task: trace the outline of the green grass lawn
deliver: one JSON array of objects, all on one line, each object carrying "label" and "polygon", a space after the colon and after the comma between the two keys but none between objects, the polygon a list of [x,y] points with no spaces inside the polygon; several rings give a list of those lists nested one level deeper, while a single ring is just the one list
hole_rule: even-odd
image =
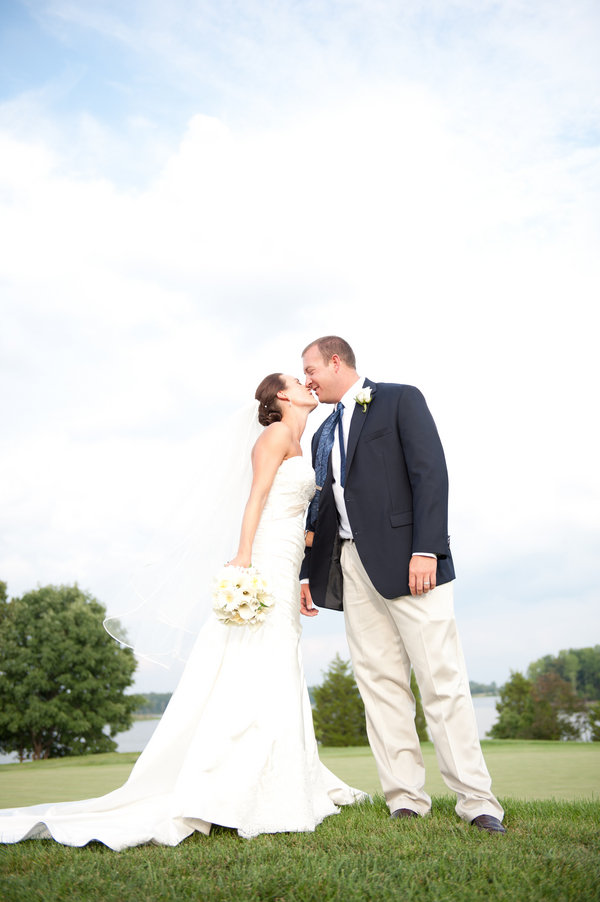
[{"label": "green grass lawn", "polygon": [[[502,798],[575,800],[583,798],[600,798],[600,743],[503,741],[495,740],[481,743],[492,776],[495,793]],[[138,755],[115,753],[0,766],[0,808],[38,803],[95,797],[118,787],[125,781]],[[348,783],[373,795],[381,791],[373,757],[369,747],[339,749],[327,748],[321,750],[321,757],[327,767]],[[431,796],[452,796],[439,775],[432,743],[427,743],[422,746],[427,772],[427,790]]]},{"label": "green grass lawn", "polygon": [[[600,743],[551,742],[508,740],[482,741],[485,759],[492,777],[495,795],[530,800],[537,799],[573,800],[583,798],[600,798]],[[372,794],[381,791],[374,760],[369,747],[345,749],[321,749],[321,756],[326,766],[347,782]],[[431,796],[452,795],[440,776],[432,743],[423,743],[422,748],[427,772],[426,789]]]},{"label": "green grass lawn", "polygon": [[[431,745],[424,748],[433,803],[431,816],[415,821],[391,821],[381,795],[375,795],[374,803],[346,808],[326,821],[312,834],[279,834],[242,841],[234,831],[214,827],[210,837],[195,834],[175,848],[144,846],[115,853],[96,842],[77,850],[39,839],[0,848],[0,901],[5,902],[188,902],[345,902],[402,900],[408,902],[471,902],[475,900],[504,900],[514,902],[596,902],[600,897],[600,744],[499,741],[483,743],[496,791],[505,807],[508,833],[502,837],[481,833],[455,817],[453,800],[439,779]],[[79,798],[103,793],[123,783],[137,755],[115,754],[0,766],[0,804],[21,805],[40,801]],[[378,794],[379,787],[370,750],[362,749],[322,749],[322,759],[332,770],[354,785]]]},{"label": "green grass lawn", "polygon": [[195,834],[175,848],[144,846],[115,853],[96,842],[78,850],[42,840],[30,841],[0,849],[0,899],[4,902],[196,902],[383,902],[472,902],[476,900],[505,900],[511,902],[591,902],[597,900],[600,877],[600,802],[521,802],[506,800],[508,833],[502,837],[481,833],[455,817],[452,798],[435,798],[432,815],[418,821],[391,821],[381,795],[374,803],[343,809],[339,815],[326,819],[313,834],[269,834],[250,841],[240,839],[234,831],[214,827],[211,837]]}]

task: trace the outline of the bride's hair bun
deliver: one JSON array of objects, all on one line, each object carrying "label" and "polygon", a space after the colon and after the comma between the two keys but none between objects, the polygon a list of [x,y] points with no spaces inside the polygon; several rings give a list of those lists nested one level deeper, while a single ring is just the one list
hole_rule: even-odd
[{"label": "bride's hair bun", "polygon": [[263,426],[267,426],[282,419],[280,404],[276,394],[286,388],[285,381],[281,373],[274,373],[267,376],[262,380],[257,389],[255,394],[255,398],[259,403],[258,417],[259,423]]}]

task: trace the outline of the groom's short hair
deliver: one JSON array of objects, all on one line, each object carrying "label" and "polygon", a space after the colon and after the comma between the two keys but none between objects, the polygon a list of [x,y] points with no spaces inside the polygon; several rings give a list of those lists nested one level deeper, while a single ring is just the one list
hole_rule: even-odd
[{"label": "groom's short hair", "polygon": [[335,353],[349,368],[356,369],[356,360],[355,355],[350,345],[342,338],[338,336],[325,336],[312,341],[302,352],[302,357],[311,348],[315,346],[317,347],[325,363],[328,363],[331,358]]}]

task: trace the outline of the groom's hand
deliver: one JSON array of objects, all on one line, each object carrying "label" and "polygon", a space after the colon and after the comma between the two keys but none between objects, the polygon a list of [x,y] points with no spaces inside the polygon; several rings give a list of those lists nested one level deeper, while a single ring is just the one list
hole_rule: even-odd
[{"label": "groom's hand", "polygon": [[435,558],[416,554],[411,557],[409,568],[409,588],[412,595],[421,595],[435,588],[436,582],[437,559]]},{"label": "groom's hand", "polygon": [[300,587],[301,591],[300,596],[300,613],[310,617],[318,615],[318,609],[313,606],[311,592],[308,583],[301,583]]}]

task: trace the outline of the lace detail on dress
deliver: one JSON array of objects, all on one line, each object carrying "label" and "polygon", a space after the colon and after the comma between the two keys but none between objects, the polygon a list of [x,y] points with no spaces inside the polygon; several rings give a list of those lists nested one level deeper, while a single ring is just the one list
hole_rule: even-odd
[{"label": "lace detail on dress", "polygon": [[300,516],[304,518],[307,506],[314,495],[316,486],[313,467],[302,456],[296,456],[283,461],[277,472],[263,512],[263,518],[274,517],[293,517]]}]

